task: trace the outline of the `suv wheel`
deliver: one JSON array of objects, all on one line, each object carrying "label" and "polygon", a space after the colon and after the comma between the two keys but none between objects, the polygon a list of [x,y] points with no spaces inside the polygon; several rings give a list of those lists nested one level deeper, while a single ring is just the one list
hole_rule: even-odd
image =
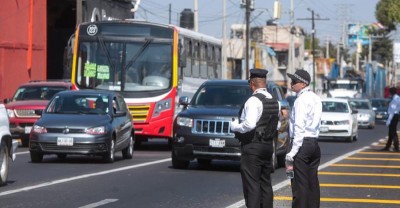
[{"label": "suv wheel", "polygon": [[190,161],[182,160],[177,159],[175,153],[174,149],[171,150],[172,164],[173,168],[178,169],[187,169],[189,167]]},{"label": "suv wheel", "polygon": [[129,141],[129,142],[128,146],[124,149],[122,150],[122,154],[124,159],[132,159],[133,155],[134,144],[132,136],[130,136]]},{"label": "suv wheel", "polygon": [[6,141],[2,141],[0,145],[0,185],[3,185],[6,181],[8,176],[9,166],[9,150],[5,142]]},{"label": "suv wheel", "polygon": [[31,150],[30,154],[31,160],[33,163],[38,163],[42,162],[43,158],[43,154],[36,152],[32,152]]},{"label": "suv wheel", "polygon": [[275,172],[275,169],[279,168],[278,167],[278,159],[276,153],[276,144],[274,140],[273,145],[273,153],[271,159],[271,173]]},{"label": "suv wheel", "polygon": [[103,157],[104,162],[108,163],[112,163],[114,162],[115,150],[115,142],[113,138],[110,142],[110,149]]}]

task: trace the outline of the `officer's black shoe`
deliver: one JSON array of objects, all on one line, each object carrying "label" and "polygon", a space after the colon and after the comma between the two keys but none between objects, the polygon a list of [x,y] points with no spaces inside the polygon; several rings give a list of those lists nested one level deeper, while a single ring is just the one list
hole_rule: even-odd
[{"label": "officer's black shoe", "polygon": [[380,150],[381,151],[389,151],[389,148],[386,147]]}]

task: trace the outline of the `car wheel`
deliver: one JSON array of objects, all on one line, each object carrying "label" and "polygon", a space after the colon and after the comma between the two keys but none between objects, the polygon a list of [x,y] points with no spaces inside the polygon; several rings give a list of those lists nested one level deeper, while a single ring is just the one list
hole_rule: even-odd
[{"label": "car wheel", "polygon": [[180,160],[176,157],[174,149],[171,150],[172,164],[173,168],[178,169],[187,169],[189,167],[190,161],[184,160]]},{"label": "car wheel", "polygon": [[273,145],[273,151],[271,159],[271,173],[273,173],[276,171],[274,170],[278,168],[278,161],[276,153],[276,144],[274,140]]},{"label": "car wheel", "polygon": [[43,158],[43,154],[36,152],[32,152],[31,150],[30,154],[31,160],[33,163],[38,163],[42,162]]},{"label": "car wheel", "polygon": [[354,140],[354,136],[351,135],[350,137],[346,137],[346,141],[350,143],[352,143]]},{"label": "car wheel", "polygon": [[210,165],[212,160],[210,159],[200,159],[198,158],[197,160],[198,164],[202,166],[206,166]]},{"label": "car wheel", "polygon": [[6,181],[8,176],[9,166],[9,150],[5,142],[6,141],[2,141],[0,145],[0,185],[3,185]]},{"label": "car wheel", "polygon": [[68,154],[57,154],[57,158],[61,160],[62,160],[66,159],[67,155]]},{"label": "car wheel", "polygon": [[110,142],[110,148],[109,150],[103,157],[104,162],[108,163],[112,163],[114,162],[115,152],[115,142],[113,138]]},{"label": "car wheel", "polygon": [[134,137],[130,136],[129,143],[127,147],[126,148],[122,150],[122,154],[124,159],[132,159],[133,155],[134,143],[133,138]]}]

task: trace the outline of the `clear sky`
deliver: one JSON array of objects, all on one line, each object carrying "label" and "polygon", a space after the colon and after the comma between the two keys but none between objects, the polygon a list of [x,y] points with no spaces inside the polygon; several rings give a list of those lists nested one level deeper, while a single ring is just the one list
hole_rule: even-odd
[{"label": "clear sky", "polygon": [[[334,42],[339,41],[342,33],[342,26],[343,22],[354,23],[368,24],[376,22],[375,15],[375,9],[376,5],[379,0],[293,0],[294,4],[294,8],[295,24],[303,27],[307,33],[311,33],[311,21],[303,20],[299,20],[299,18],[311,18],[311,12],[306,9],[313,9],[320,18],[330,20],[323,20],[315,21],[315,25],[317,37],[324,41],[328,39]],[[161,23],[169,23],[169,4],[171,4],[171,23],[178,25],[180,13],[184,8],[189,8],[193,10],[194,0],[141,0],[141,5],[135,17]],[[198,0],[199,24],[199,32],[214,36],[221,39],[223,35],[222,23],[223,15],[223,0]],[[252,21],[251,26],[258,26],[265,25],[267,20],[272,19],[274,0],[255,0],[255,9],[252,13]],[[229,37],[229,29],[231,24],[245,24],[245,10],[239,7],[241,0],[226,0],[226,12],[227,34]],[[282,5],[280,25],[290,25],[289,15],[291,0],[280,0]]]}]

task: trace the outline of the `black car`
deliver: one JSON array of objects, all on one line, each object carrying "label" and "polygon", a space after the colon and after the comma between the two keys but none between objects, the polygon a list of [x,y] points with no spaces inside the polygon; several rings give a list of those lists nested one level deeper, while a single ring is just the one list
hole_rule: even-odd
[{"label": "black car", "polygon": [[[196,159],[199,164],[206,165],[210,163],[213,159],[234,160],[239,160],[241,155],[239,142],[230,130],[230,122],[233,118],[238,119],[239,111],[241,107],[251,95],[249,86],[247,80],[211,80],[202,84],[193,96],[190,102],[188,97],[181,97],[179,103],[185,107],[177,116],[174,122],[173,130],[172,149],[172,164],[174,168],[188,168],[190,161]],[[288,123],[286,119],[282,124],[277,137],[274,142],[275,148],[273,160],[274,168],[278,167],[278,155],[281,166],[289,140],[288,135]],[[277,85],[270,84],[268,87],[269,92],[275,96],[281,103],[282,107],[288,108],[288,104],[283,98],[282,89]]]},{"label": "black car", "polygon": [[56,154],[58,158],[63,159],[69,154],[101,155],[104,161],[110,163],[114,162],[114,155],[116,151],[122,150],[123,158],[127,159],[131,159],[133,154],[134,138],[134,130],[131,116],[123,97],[118,93],[109,91],[87,90],[79,91],[65,91],[57,93],[50,101],[45,110],[41,113],[41,117],[34,125],[31,131],[29,141],[29,149],[32,162],[41,162],[44,154]]},{"label": "black car", "polygon": [[388,117],[388,110],[389,104],[391,100],[386,98],[372,98],[370,99],[371,101],[372,108],[375,112],[375,118],[378,120],[386,120]]}]

